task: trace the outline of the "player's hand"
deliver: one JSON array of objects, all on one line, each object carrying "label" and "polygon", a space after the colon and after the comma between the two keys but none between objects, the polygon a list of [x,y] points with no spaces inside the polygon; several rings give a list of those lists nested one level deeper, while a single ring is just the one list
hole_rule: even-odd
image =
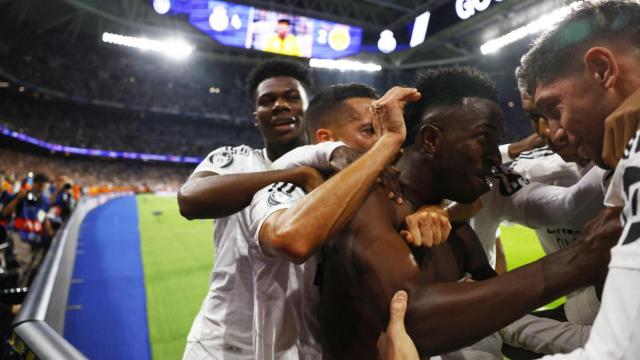
[{"label": "player's hand", "polygon": [[579,240],[574,243],[580,252],[576,257],[585,269],[584,274],[586,275],[590,285],[597,285],[603,283],[606,277],[610,260],[610,250],[619,240],[622,230],[620,219],[621,208],[607,208],[602,211],[591,221],[585,226],[580,236]]},{"label": "player's hand", "polygon": [[408,304],[408,294],[402,290],[397,292],[391,300],[390,309],[390,317],[387,329],[380,336],[377,343],[378,355],[378,359],[383,360],[419,360],[419,356],[415,345],[405,329],[404,320]]},{"label": "player's hand", "polygon": [[606,164],[614,168],[622,157],[625,148],[628,143],[635,134],[638,129],[638,125],[640,122],[640,90],[638,90],[627,99],[611,114],[605,120],[605,134],[603,146],[603,159]]},{"label": "player's hand", "polygon": [[520,153],[534,149],[545,145],[545,141],[536,133],[532,133],[531,135],[516,142],[510,144],[508,148],[509,158],[513,159],[517,158],[520,154]]},{"label": "player's hand", "polygon": [[399,146],[404,142],[406,135],[406,129],[403,112],[406,103],[410,101],[418,101],[422,95],[414,88],[396,87],[390,90],[379,99],[373,102],[372,107],[372,120],[375,131],[379,138],[386,137],[393,139]]},{"label": "player's hand", "polygon": [[408,244],[418,247],[423,246],[430,248],[444,243],[447,239],[451,230],[451,225],[447,216],[446,210],[440,206],[424,206],[414,213],[405,217],[405,222],[407,226],[407,230],[402,230],[400,234]]},{"label": "player's hand", "polygon": [[470,204],[464,204],[453,202],[446,207],[449,220],[455,222],[467,221],[473,217],[479,212],[482,207],[482,203],[480,199],[477,199],[474,203]]}]

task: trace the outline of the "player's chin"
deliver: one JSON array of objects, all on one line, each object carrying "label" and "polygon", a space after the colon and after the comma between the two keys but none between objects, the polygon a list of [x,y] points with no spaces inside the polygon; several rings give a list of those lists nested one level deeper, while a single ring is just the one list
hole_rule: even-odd
[{"label": "player's chin", "polygon": [[272,142],[275,142],[282,145],[292,144],[293,143],[298,142],[302,135],[300,129],[296,126],[297,127],[286,133],[276,133],[272,134],[271,138]]},{"label": "player's chin", "polygon": [[490,190],[490,184],[486,177],[474,176],[470,180],[464,190],[459,192],[458,200],[457,198],[456,201],[463,204],[471,204],[475,202],[480,196],[486,193]]}]

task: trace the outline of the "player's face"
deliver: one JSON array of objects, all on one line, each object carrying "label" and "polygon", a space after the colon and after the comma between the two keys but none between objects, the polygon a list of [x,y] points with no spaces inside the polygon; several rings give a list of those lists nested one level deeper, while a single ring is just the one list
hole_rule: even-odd
[{"label": "player's face", "polygon": [[306,91],[299,81],[291,77],[281,76],[266,79],[259,84],[256,90],[256,111],[254,114],[255,121],[260,130],[261,134],[266,145],[272,144],[283,145],[296,143],[306,136],[304,125],[304,112],[308,104]]},{"label": "player's face", "polygon": [[345,117],[340,123],[332,132],[336,140],[342,141],[349,146],[360,151],[365,152],[373,146],[377,139],[373,126],[372,121],[371,105],[373,100],[369,98],[352,98],[345,101],[343,109],[340,110],[340,115]]},{"label": "player's face", "polygon": [[286,23],[278,23],[276,31],[278,35],[282,38],[286,37],[290,30],[290,25]]},{"label": "player's face", "polygon": [[535,107],[534,99],[527,94],[521,94],[522,103],[523,109],[531,119],[532,125],[536,132],[545,142],[548,147],[556,153],[564,160],[568,162],[574,162],[580,160],[575,144],[572,144],[569,140],[566,132],[563,128],[559,127],[557,122],[550,123],[546,118],[538,113]]},{"label": "player's face", "polygon": [[546,84],[538,84],[535,95],[535,102],[536,108],[548,121],[550,127],[563,128],[569,141],[577,150],[579,156],[588,158],[603,167],[602,152],[604,132],[604,119],[615,109],[615,105],[611,104],[601,90],[599,85],[587,77],[577,74],[559,78]]},{"label": "player's face", "polygon": [[463,203],[470,203],[489,190],[489,180],[492,168],[501,164],[498,142],[503,133],[503,120],[502,113],[497,103],[486,99],[472,97],[463,99],[463,105],[448,113],[452,122],[457,122],[450,129],[442,130],[444,138],[440,147],[435,155],[439,170],[443,173],[434,175],[440,177],[440,183],[444,185],[446,198]]}]

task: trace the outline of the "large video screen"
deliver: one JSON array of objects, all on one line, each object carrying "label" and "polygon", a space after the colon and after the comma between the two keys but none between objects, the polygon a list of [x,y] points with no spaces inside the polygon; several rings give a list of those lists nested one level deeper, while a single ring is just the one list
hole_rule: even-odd
[{"label": "large video screen", "polygon": [[362,28],[332,22],[256,8],[249,6],[214,0],[161,0],[166,4],[171,4],[167,12],[171,14],[187,14],[191,24],[224,45],[257,50],[293,56],[321,58],[337,58],[347,56],[359,52],[362,39]]}]

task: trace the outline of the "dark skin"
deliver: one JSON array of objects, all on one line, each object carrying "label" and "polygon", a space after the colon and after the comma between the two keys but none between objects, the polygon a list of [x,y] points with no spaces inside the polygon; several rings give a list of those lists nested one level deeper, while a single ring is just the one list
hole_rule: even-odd
[{"label": "dark skin", "polygon": [[[310,168],[299,168],[286,170],[223,175],[212,172],[200,172],[192,175],[179,191],[178,199],[181,215],[188,219],[206,219],[226,217],[239,211],[249,205],[255,193],[264,187],[276,182],[290,182],[305,188],[316,186],[320,176]],[[285,153],[299,146],[307,143],[304,120],[307,94],[301,83],[292,77],[280,76],[266,79],[259,84],[256,90],[254,120],[261,133],[270,160],[274,161]]]},{"label": "dark skin", "polygon": [[[407,290],[410,300],[406,321],[407,331],[415,343],[420,356],[430,356],[451,351],[472,344],[556,297],[571,291],[603,280],[609,255],[608,248],[614,244],[620,230],[615,218],[620,212],[609,213],[583,235],[584,239],[563,250],[532,264],[498,277],[488,266],[485,256],[473,231],[466,225],[457,225],[447,243],[432,249],[411,249],[398,234],[404,217],[413,207],[437,202],[444,197],[467,203],[486,191],[478,174],[490,165],[497,163],[497,140],[501,131],[501,116],[496,104],[487,100],[470,98],[456,110],[437,110],[424,116],[433,116],[432,125],[423,126],[415,143],[406,149],[398,164],[405,196],[413,205],[399,206],[387,201],[385,188],[376,189],[367,199],[355,217],[325,251],[323,291],[323,325],[329,358],[376,358],[376,342],[388,319],[388,305],[396,290]],[[472,274],[476,282],[457,282],[465,272]],[[444,128],[447,122],[438,120],[447,119],[465,126]]]}]

